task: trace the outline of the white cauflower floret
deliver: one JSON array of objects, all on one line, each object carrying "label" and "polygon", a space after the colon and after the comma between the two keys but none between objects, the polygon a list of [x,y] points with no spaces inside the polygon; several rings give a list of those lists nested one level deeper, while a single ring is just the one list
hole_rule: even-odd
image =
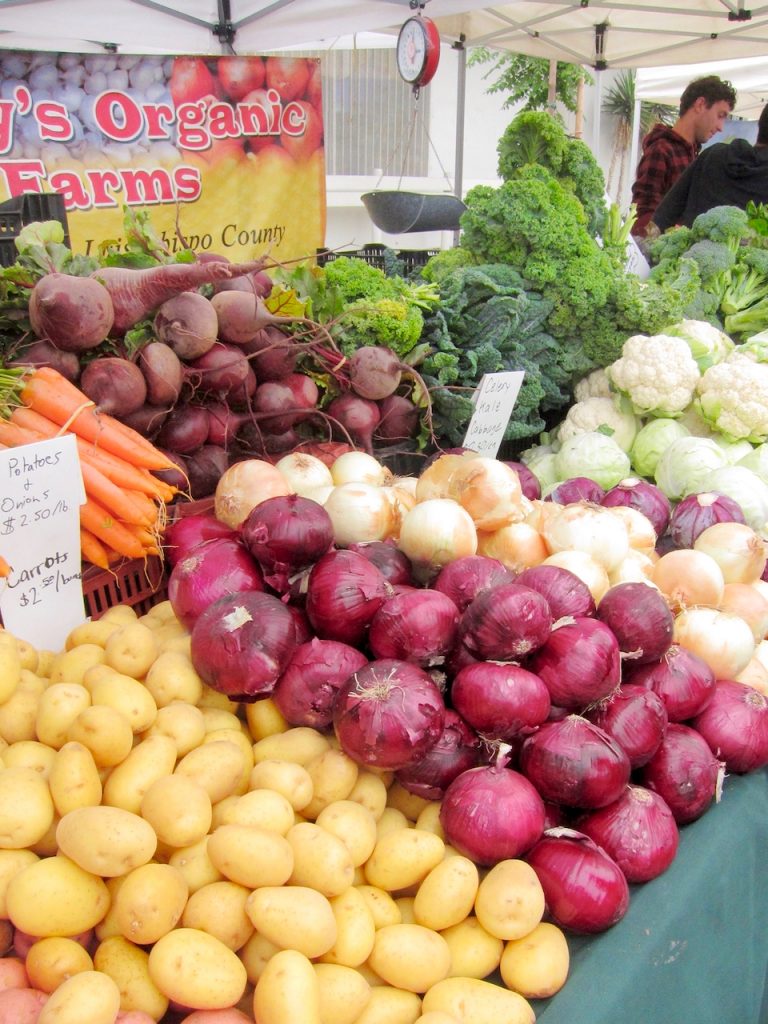
[{"label": "white cauflower floret", "polygon": [[622,400],[615,394],[613,398],[594,396],[575,403],[568,411],[566,417],[559,426],[557,432],[557,439],[561,444],[575,435],[592,431],[600,431],[611,436],[624,451],[629,451],[639,428],[638,418],[630,411],[623,410],[618,403]]},{"label": "white cauflower floret", "polygon": [[716,430],[731,440],[747,439],[755,445],[768,440],[768,364],[758,363],[747,357],[735,353],[726,360],[707,369],[701,379],[697,389],[696,407],[703,418]]},{"label": "white cauflower floret", "polygon": [[578,403],[592,397],[609,397],[613,394],[610,381],[606,373],[605,369],[601,367],[592,371],[574,385],[574,397]]},{"label": "white cauflower floret", "polygon": [[622,348],[622,356],[605,369],[614,387],[628,396],[637,414],[674,418],[680,415],[692,401],[701,374],[687,343],[681,338],[661,334],[652,336],[636,335],[627,339]]}]

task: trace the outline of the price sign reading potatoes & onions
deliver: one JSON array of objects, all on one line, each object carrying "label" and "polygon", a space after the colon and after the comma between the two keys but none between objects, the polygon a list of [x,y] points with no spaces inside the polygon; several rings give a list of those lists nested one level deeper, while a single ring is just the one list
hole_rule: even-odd
[{"label": "price sign reading potatoes & onions", "polygon": [[473,401],[475,407],[462,445],[483,456],[495,458],[502,442],[507,425],[524,379],[524,371],[507,371],[483,375]]}]

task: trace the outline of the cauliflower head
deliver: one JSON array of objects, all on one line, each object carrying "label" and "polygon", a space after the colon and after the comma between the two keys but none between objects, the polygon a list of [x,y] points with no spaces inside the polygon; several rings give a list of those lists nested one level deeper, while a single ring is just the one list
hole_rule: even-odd
[{"label": "cauliflower head", "polygon": [[639,428],[639,421],[631,411],[622,408],[617,396],[611,397],[594,396],[577,402],[571,407],[558,429],[557,439],[561,444],[577,434],[598,431],[612,437],[625,452],[629,451]]},{"label": "cauliflower head", "polygon": [[700,414],[716,431],[732,441],[746,439],[756,445],[768,440],[768,364],[755,362],[750,358],[737,352],[724,361],[707,369],[698,384],[695,405]]},{"label": "cauliflower head", "polygon": [[588,374],[576,383],[574,387],[574,397],[578,403],[592,397],[610,397],[613,393],[609,379],[603,367],[599,367]]},{"label": "cauliflower head", "polygon": [[693,399],[701,374],[687,342],[681,338],[660,334],[651,336],[635,335],[625,341],[620,358],[606,368],[607,375],[616,389],[627,395],[636,413],[640,415],[674,418],[680,416]]}]

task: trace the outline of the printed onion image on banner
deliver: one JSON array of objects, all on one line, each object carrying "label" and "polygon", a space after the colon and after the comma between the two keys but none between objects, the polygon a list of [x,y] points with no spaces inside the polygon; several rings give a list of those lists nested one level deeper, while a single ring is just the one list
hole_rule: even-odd
[{"label": "printed onion image on banner", "polygon": [[72,249],[96,256],[102,243],[123,244],[123,206],[149,208],[153,226],[171,247],[210,251],[239,262],[266,253],[281,261],[311,255],[325,243],[325,180],[320,62],[316,59],[275,56],[180,57],[6,52],[0,59],[0,202],[27,192],[58,192],[64,196]]}]

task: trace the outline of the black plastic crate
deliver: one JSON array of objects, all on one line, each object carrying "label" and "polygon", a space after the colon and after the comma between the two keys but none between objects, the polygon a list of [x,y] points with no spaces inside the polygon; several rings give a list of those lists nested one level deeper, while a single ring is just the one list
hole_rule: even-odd
[{"label": "black plastic crate", "polygon": [[[322,267],[341,256],[352,257],[360,259],[379,269],[384,269],[385,263],[384,257],[385,245],[378,243],[372,243],[358,250],[342,250],[338,251],[322,250],[317,250],[317,265]],[[396,256],[404,265],[403,273],[405,277],[416,269],[424,266],[431,257],[437,254],[441,250],[435,249],[425,250],[392,250]]]},{"label": "black plastic crate", "polygon": [[16,260],[16,251],[13,242],[23,227],[33,222],[55,220],[60,221],[64,229],[64,245],[70,245],[64,198],[60,193],[26,193],[0,203],[0,243],[10,242],[13,250],[13,258],[7,263],[7,253],[0,251],[0,257],[4,266],[11,265]]}]

